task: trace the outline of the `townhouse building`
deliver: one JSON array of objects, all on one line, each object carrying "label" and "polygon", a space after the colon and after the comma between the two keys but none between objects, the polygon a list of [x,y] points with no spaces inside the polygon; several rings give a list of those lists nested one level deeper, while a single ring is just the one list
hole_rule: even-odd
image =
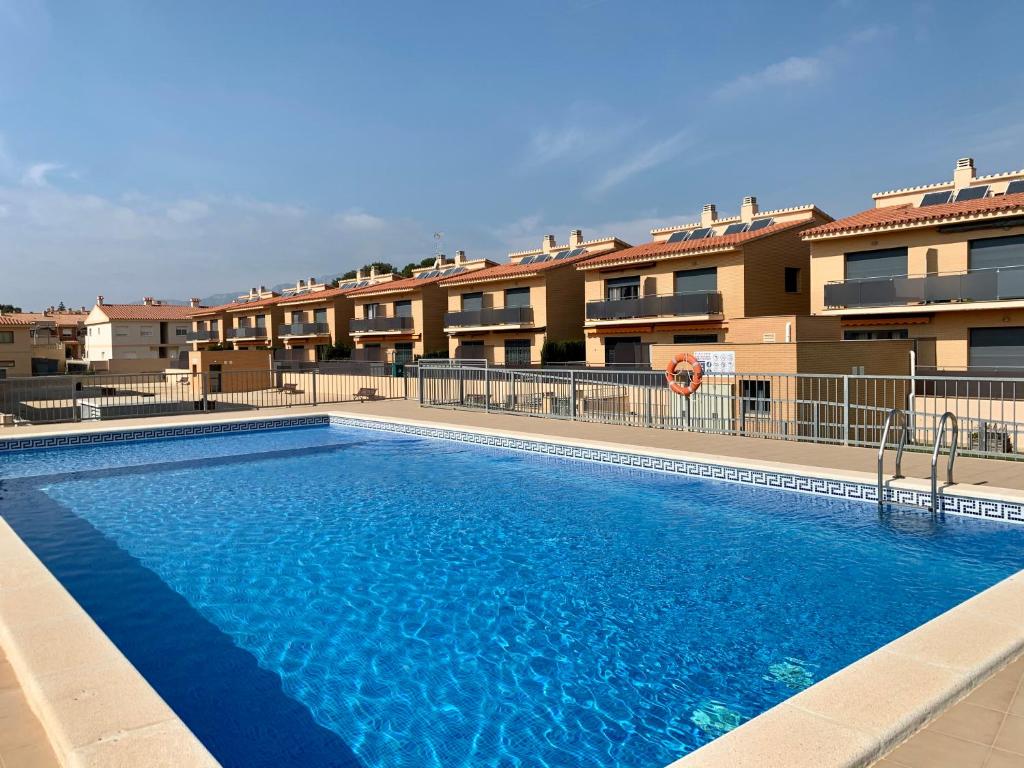
[{"label": "townhouse building", "polygon": [[811,251],[811,312],[841,317],[844,339],[917,339],[933,341],[934,353],[920,363],[942,371],[969,371],[977,373],[1024,373],[1024,170],[978,177],[973,158],[957,160],[952,180],[874,194],[874,207],[803,232]]},{"label": "townhouse building", "polygon": [[448,355],[448,341],[444,329],[444,316],[448,306],[447,291],[439,285],[446,278],[497,266],[495,262],[485,259],[467,260],[463,251],[458,251],[451,261],[441,254],[431,266],[415,269],[409,278],[397,279],[354,290],[350,295],[354,303],[354,316],[349,325],[349,332],[355,346],[353,357],[357,359],[405,363],[427,354]]},{"label": "townhouse building", "polygon": [[0,313],[0,377],[19,377],[60,373],[64,370],[66,351],[64,344],[60,340],[55,321],[42,313]]},{"label": "townhouse building", "polygon": [[588,241],[583,241],[582,230],[571,231],[567,245],[558,245],[553,235],[546,235],[538,249],[510,253],[507,263],[479,270],[469,271],[443,279],[438,285],[447,291],[447,309],[443,321],[450,358],[487,359],[491,364],[523,366],[540,364],[544,342],[583,341],[584,275],[574,267],[595,256],[627,248],[629,244],[615,237],[605,237]]},{"label": "townhouse building", "polygon": [[699,222],[651,230],[652,241],[586,259],[575,266],[585,277],[584,326],[587,364],[595,366],[648,366],[651,344],[706,344],[729,341],[730,319],[767,315],[807,315],[810,310],[809,270],[810,246],[800,237],[803,231],[833,220],[813,204],[761,212],[755,197],[746,197],[737,216],[720,218],[715,204],[705,205]]},{"label": "townhouse building", "polygon": [[141,304],[106,304],[103,296],[98,296],[96,304],[85,319],[84,358],[90,365],[117,360],[167,360],[169,365],[183,352],[188,351],[187,336],[191,327],[191,316],[199,305],[199,299],[192,299],[189,305],[172,305],[162,303],[148,296]]}]

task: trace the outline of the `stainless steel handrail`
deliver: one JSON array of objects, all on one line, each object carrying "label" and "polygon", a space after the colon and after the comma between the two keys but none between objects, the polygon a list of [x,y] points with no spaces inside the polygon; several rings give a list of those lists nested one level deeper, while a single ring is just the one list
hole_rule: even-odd
[{"label": "stainless steel handrail", "polygon": [[936,436],[931,459],[931,480],[932,512],[933,516],[938,515],[938,493],[937,470],[938,456],[945,432],[947,422],[952,422],[952,435],[947,464],[947,472],[946,485],[954,485],[953,469],[958,447],[958,437],[959,433],[957,416],[948,410],[941,416],[936,432]]},{"label": "stainless steel handrail", "polygon": [[901,466],[902,457],[908,436],[908,420],[905,412],[897,408],[893,408],[888,412],[883,428],[877,458],[877,467],[878,507],[882,507],[884,503],[884,485],[883,481],[884,461],[884,455],[890,429],[895,419],[901,416],[900,435],[897,445],[895,471],[892,479],[902,479]]}]

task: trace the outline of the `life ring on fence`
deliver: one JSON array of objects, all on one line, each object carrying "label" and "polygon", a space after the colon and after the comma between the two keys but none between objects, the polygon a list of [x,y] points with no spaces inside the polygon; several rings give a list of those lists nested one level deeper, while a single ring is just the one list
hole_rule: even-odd
[{"label": "life ring on fence", "polygon": [[[691,353],[679,353],[671,358],[666,367],[665,377],[670,390],[677,394],[688,397],[697,391],[701,385],[703,376],[703,366]],[[688,363],[692,368],[692,377],[689,385],[683,386],[675,381],[675,376],[677,372],[677,368],[680,363]]]}]

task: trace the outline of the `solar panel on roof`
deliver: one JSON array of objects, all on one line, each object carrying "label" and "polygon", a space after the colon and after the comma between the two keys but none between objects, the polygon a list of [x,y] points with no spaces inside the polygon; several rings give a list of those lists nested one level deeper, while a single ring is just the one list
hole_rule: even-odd
[{"label": "solar panel on roof", "polygon": [[1011,194],[1024,193],[1024,179],[1019,179],[1010,182],[1006,189],[1005,194]]},{"label": "solar panel on roof", "polygon": [[953,202],[960,202],[984,198],[988,191],[988,185],[981,185],[983,186],[970,187],[964,188],[958,191]]},{"label": "solar panel on roof", "polygon": [[554,259],[554,256],[550,254],[542,254],[535,259],[535,263],[546,262]]},{"label": "solar panel on roof", "polygon": [[724,230],[723,235],[729,235],[736,234],[744,232],[747,228],[747,224],[743,223],[737,223],[729,226]]},{"label": "solar panel on roof", "polygon": [[668,238],[667,242],[671,243],[685,241],[689,235],[689,232],[685,231],[680,232],[675,232]]},{"label": "solar panel on roof", "polygon": [[920,206],[925,206],[943,204],[948,203],[952,193],[949,191],[941,191],[924,194]]},{"label": "solar panel on roof", "polygon": [[748,228],[748,231],[756,231],[765,228],[769,226],[773,223],[773,219],[769,217],[755,220],[751,222]]},{"label": "solar panel on roof", "polygon": [[527,264],[531,263],[535,260],[536,256],[528,256],[520,260],[519,264]]},{"label": "solar panel on roof", "polygon": [[703,239],[709,236],[712,230],[706,227],[702,227],[694,230],[690,234],[688,240],[692,241],[699,239]]},{"label": "solar panel on roof", "polygon": [[556,253],[553,258],[556,260],[560,259],[565,258],[569,255],[571,251],[567,249]]}]

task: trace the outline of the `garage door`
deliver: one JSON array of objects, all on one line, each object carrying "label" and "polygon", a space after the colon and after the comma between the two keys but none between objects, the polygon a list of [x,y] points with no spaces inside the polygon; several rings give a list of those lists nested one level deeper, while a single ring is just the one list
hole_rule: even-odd
[{"label": "garage door", "polygon": [[978,328],[970,329],[969,350],[969,367],[974,368],[996,368],[1000,369],[1017,368],[1024,369],[1024,327],[1000,327],[998,328]]}]

